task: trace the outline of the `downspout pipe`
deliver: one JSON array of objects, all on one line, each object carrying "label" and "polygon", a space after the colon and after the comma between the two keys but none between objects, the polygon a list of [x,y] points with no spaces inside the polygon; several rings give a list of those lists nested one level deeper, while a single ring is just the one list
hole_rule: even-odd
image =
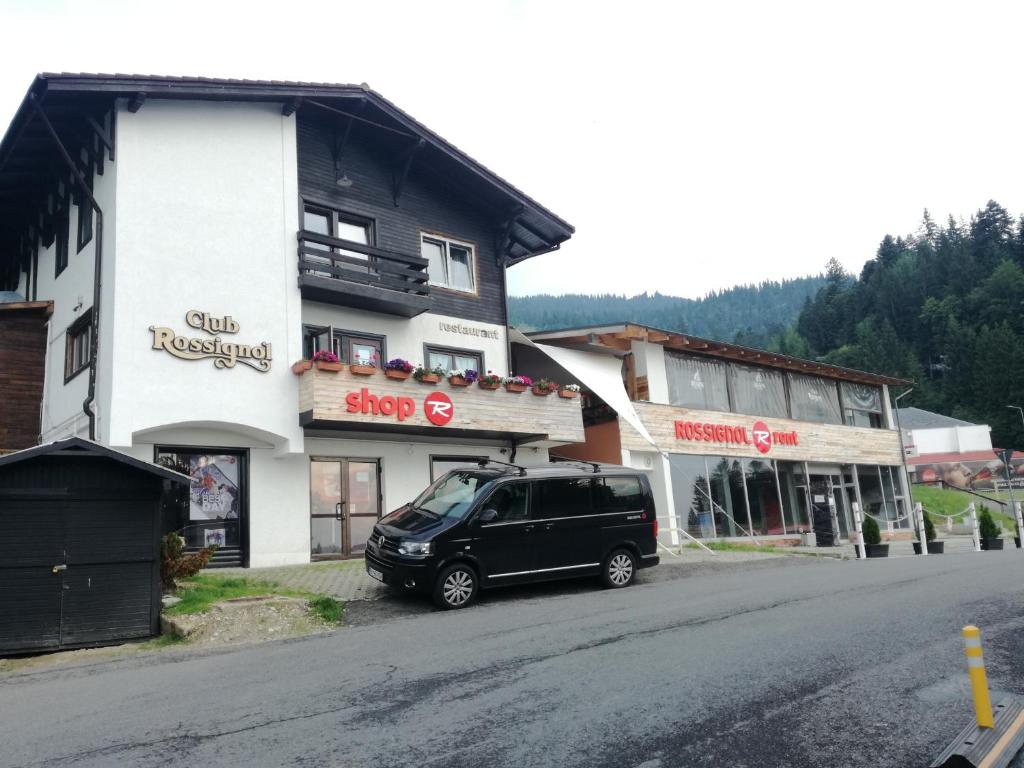
[{"label": "downspout pipe", "polygon": [[74,162],[44,111],[38,97],[33,93],[29,93],[28,98],[36,113],[54,142],[66,165],[74,177],[81,193],[89,202],[95,213],[94,278],[94,285],[92,309],[92,332],[90,342],[90,355],[88,389],[87,396],[82,405],[83,410],[88,420],[88,436],[91,441],[96,441],[96,415],[93,407],[95,399],[100,318],[103,232],[103,212],[80,170]]}]

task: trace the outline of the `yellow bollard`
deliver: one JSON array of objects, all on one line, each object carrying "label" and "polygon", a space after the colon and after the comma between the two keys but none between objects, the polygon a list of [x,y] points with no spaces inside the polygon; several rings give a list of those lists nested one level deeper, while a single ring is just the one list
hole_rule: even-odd
[{"label": "yellow bollard", "polygon": [[966,625],[962,631],[976,716],[978,727],[983,728],[993,728],[995,724],[983,658],[979,628],[973,625]]}]

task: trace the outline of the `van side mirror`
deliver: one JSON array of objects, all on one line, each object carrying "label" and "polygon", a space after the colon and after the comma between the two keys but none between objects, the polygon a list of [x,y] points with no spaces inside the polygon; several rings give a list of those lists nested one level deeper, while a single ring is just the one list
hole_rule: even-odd
[{"label": "van side mirror", "polygon": [[496,509],[491,508],[489,509],[485,509],[480,515],[478,519],[480,523],[487,523],[494,522],[498,517],[498,513]]}]

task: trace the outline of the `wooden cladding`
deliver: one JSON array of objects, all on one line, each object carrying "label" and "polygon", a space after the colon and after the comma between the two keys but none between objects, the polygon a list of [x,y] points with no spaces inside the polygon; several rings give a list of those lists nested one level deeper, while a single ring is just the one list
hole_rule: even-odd
[{"label": "wooden cladding", "polygon": [[[464,433],[511,438],[529,436],[533,439],[565,443],[583,442],[584,436],[580,398],[568,399],[555,396],[537,396],[528,391],[516,395],[503,389],[485,390],[477,386],[453,387],[443,380],[438,385],[424,385],[412,379],[394,380],[381,375],[359,376],[347,371],[321,371],[314,367],[301,376],[299,388],[299,409],[305,420],[327,428],[334,424],[350,429],[355,425],[365,425],[366,429],[408,430],[410,434],[431,430],[434,435],[450,431],[453,439]],[[450,419],[440,425],[424,400],[433,393],[444,394],[452,403]]]},{"label": "wooden cladding", "polygon": [[[671,453],[738,456],[754,458],[847,464],[871,464],[896,465],[901,463],[900,439],[896,430],[853,427],[797,421],[789,419],[765,418],[725,412],[698,410],[635,401],[634,407],[660,450]],[[651,450],[652,446],[624,420],[619,419],[623,449],[641,451]],[[701,439],[678,438],[676,423],[710,425],[723,429],[701,430]],[[758,450],[753,433],[754,426],[761,422],[772,436],[771,447],[766,451]],[[734,438],[741,430],[748,440]],[[694,431],[691,427],[682,433],[692,437]]]},{"label": "wooden cladding", "polygon": [[0,399],[3,403],[0,413],[0,453],[31,447],[37,444],[40,430],[40,410],[43,394],[47,332],[47,320],[53,306],[48,302],[24,302],[19,304],[0,305]]}]

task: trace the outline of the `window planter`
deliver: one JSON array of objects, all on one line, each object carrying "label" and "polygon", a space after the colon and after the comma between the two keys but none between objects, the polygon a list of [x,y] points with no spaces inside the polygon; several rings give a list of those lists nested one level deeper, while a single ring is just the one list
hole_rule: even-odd
[{"label": "window planter", "polygon": [[506,390],[511,393],[521,393],[527,390],[527,385],[521,384],[514,384],[510,383],[505,385]]},{"label": "window planter", "polygon": [[461,376],[453,376],[449,377],[448,381],[451,386],[462,387],[467,387],[471,384],[467,379]]},{"label": "window planter", "polygon": [[385,373],[386,377],[397,380],[404,380],[409,378],[411,374],[411,371],[406,371],[395,369],[385,369]]},{"label": "window planter", "polygon": [[338,362],[316,361],[315,363],[317,370],[336,372],[342,371],[346,367],[344,363]]},{"label": "window planter", "polygon": [[349,367],[350,372],[357,375],[368,376],[375,375],[378,369],[374,366],[351,364]]},{"label": "window planter", "polygon": [[579,393],[577,391],[561,389],[558,391],[559,397],[567,399],[572,399],[578,397]]},{"label": "window planter", "polygon": [[293,373],[300,376],[311,369],[313,364],[311,360],[301,360],[294,363],[291,367]]},{"label": "window planter", "polygon": [[500,388],[501,384],[498,382],[486,382],[482,380],[478,382],[480,387],[486,390],[496,390]]},{"label": "window planter", "polygon": [[551,394],[552,390],[546,388],[542,388],[535,386],[531,388],[532,392],[535,396],[547,396]]},{"label": "window planter", "polygon": [[427,374],[423,374],[418,380],[424,384],[436,385],[441,379],[440,375],[436,374],[431,374]]}]

